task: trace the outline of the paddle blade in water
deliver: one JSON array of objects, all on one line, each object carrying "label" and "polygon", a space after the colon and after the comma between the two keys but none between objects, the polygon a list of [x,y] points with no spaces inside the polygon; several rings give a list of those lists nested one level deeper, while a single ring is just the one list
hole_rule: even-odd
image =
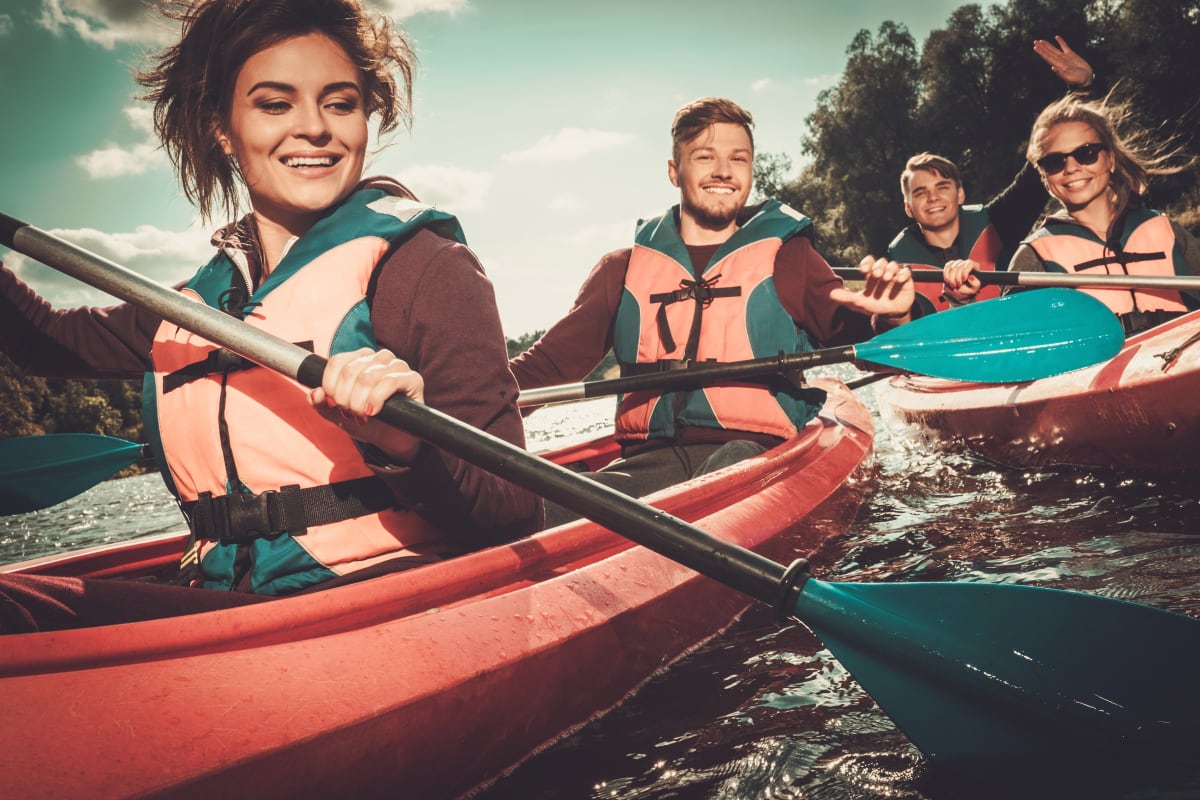
[{"label": "paddle blade in water", "polygon": [[1102,302],[1085,293],[1069,289],[1039,289],[967,305],[928,316],[880,335],[856,347],[856,359],[919,374],[956,380],[1001,383],[1033,380],[1082,368],[1113,358],[1123,345],[1125,335],[1117,318]]},{"label": "paddle blade in water", "polygon": [[1127,602],[1082,593],[1024,586],[960,583],[852,584],[807,580],[793,610],[937,768],[984,782],[1054,781],[1070,783],[1092,773],[1099,759],[1114,758],[1113,764],[1195,749],[1200,733],[1200,684],[1195,675],[1200,659],[1200,622],[1182,615]]},{"label": "paddle blade in water", "polygon": [[6,515],[30,512],[60,503],[86,490],[142,457],[144,446],[116,438],[91,434],[56,434],[43,436],[29,436],[0,440],[0,514]]}]

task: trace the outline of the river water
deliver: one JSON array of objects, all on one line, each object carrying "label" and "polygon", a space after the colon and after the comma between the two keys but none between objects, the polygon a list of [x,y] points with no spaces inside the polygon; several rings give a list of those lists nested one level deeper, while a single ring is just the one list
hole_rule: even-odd
[{"label": "river water", "polygon": [[[973,796],[933,786],[921,757],[831,655],[801,625],[777,626],[764,608],[754,607],[724,635],[653,680],[621,707],[532,759],[478,796],[482,800],[602,800],[774,800],[778,798],[946,800]],[[818,577],[832,581],[872,582],[889,580],[985,581],[1079,590],[1200,616],[1200,480],[1074,471],[1010,471],[917,445],[914,437],[884,425],[876,415],[877,484],[848,532],[822,548]],[[53,552],[180,528],[181,519],[156,475],[107,482],[51,510],[0,519],[0,564]],[[541,409],[527,419],[531,450],[564,445],[605,432],[613,414],[611,399]],[[1104,796],[1132,800],[1200,798],[1200,777],[1149,774],[1110,788]],[[1064,800],[1101,797],[1093,788],[1057,791]],[[859,394],[875,410],[874,391],[864,387]],[[1130,680],[1153,680],[1153,676],[1130,675]]]}]

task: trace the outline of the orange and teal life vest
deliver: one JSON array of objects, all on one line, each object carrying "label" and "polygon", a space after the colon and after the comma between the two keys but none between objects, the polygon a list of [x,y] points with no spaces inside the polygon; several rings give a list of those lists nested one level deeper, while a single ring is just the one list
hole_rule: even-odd
[{"label": "orange and teal life vest", "polygon": [[[707,265],[693,265],[677,229],[678,206],[661,217],[639,222],[613,331],[614,354],[624,374],[638,374],[698,362],[729,362],[811,350],[811,344],[778,299],[773,278],[776,256],[785,241],[799,234],[811,235],[811,220],[777,201],[769,201],[720,247]],[[633,391],[619,398],[615,430],[618,440],[673,439],[687,426],[746,431],[787,438],[816,415],[822,401],[819,390],[803,389],[781,380],[778,385],[747,383],[719,385],[686,392]]]},{"label": "orange and teal life vest", "polygon": [[[1092,231],[1067,217],[1051,216],[1027,241],[1041,259],[1047,271],[1080,274],[1100,274],[1165,276],[1189,274],[1187,264],[1168,218],[1159,212],[1136,205],[1118,220],[1108,242],[1103,241]],[[1138,311],[1184,312],[1189,309],[1179,291],[1165,289],[1103,288],[1087,287],[1079,289],[1098,298],[1119,316]]]},{"label": "orange and teal life vest", "polygon": [[[250,363],[167,321],[156,334],[144,387],[145,423],[168,485],[188,515],[199,550],[200,583],[207,588],[230,589],[243,581],[247,569],[254,593],[284,595],[396,556],[437,553],[444,547],[439,532],[414,511],[394,507],[394,499],[367,463],[367,449],[308,405],[307,389],[293,379]],[[228,309],[228,294],[250,285],[244,252],[226,246],[181,290],[186,297],[239,315],[249,325],[325,356],[376,345],[368,304],[368,288],[378,264],[418,230],[425,228],[462,242],[461,227],[452,216],[373,186],[359,189],[291,245],[275,269],[247,299]]]},{"label": "orange and teal life vest", "polygon": [[[981,270],[1006,269],[1014,251],[1006,250],[999,234],[991,222],[989,212],[981,205],[960,206],[959,219],[959,233],[955,243],[959,253],[948,253],[930,247],[917,225],[910,225],[900,232],[888,246],[888,258],[916,268],[943,269],[947,260],[955,258],[969,259],[978,263]],[[942,295],[942,287],[935,283],[919,282],[915,286],[916,291],[931,303],[936,310],[945,310],[954,305]],[[976,300],[990,299],[999,295],[999,287],[985,285],[975,296]]]}]

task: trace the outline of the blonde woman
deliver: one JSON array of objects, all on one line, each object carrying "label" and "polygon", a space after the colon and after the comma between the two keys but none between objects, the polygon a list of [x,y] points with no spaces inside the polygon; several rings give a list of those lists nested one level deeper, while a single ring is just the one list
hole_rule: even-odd
[{"label": "blonde woman", "polygon": [[[1174,154],[1157,151],[1143,143],[1146,135],[1136,130],[1122,136],[1129,122],[1126,108],[1104,102],[1088,102],[1069,97],[1045,107],[1033,125],[1027,151],[1028,162],[1035,165],[1048,192],[1062,204],[1062,210],[1045,218],[1043,225],[1017,249],[1009,270],[1101,275],[1200,275],[1200,242],[1177,223],[1145,205],[1150,176],[1180,170],[1167,165]],[[1200,306],[1200,299],[1190,292],[1129,288],[1084,288],[1108,305],[1121,319],[1128,335],[1144,330]]]}]

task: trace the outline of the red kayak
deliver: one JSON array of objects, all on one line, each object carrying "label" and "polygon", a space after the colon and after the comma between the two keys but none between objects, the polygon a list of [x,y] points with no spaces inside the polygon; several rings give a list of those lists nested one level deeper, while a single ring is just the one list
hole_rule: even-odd
[{"label": "red kayak", "polygon": [[[25,798],[211,797],[458,797],[486,785],[534,753],[621,702],[649,678],[726,628],[749,606],[749,598],[584,520],[521,540],[432,565],[265,605],[108,627],[5,637],[0,645],[0,774],[5,796]],[[806,555],[849,525],[869,485],[873,428],[868,410],[840,382],[820,381],[830,396],[820,416],[793,439],[760,456],[651,496],[648,501],[724,539],[784,561]],[[182,550],[182,537],[170,534],[4,567],[6,571],[67,575],[130,576],[169,569]],[[616,453],[610,439],[554,453],[553,460],[595,468]]]},{"label": "red kayak", "polygon": [[958,382],[907,375],[892,378],[876,391],[882,416],[889,421],[916,427],[923,438],[970,451],[1005,466],[1026,467],[1070,465],[1132,471],[1193,471],[1200,465],[1200,311],[1196,311],[1129,338],[1114,359],[1088,368],[1025,383],[1001,385]]}]

